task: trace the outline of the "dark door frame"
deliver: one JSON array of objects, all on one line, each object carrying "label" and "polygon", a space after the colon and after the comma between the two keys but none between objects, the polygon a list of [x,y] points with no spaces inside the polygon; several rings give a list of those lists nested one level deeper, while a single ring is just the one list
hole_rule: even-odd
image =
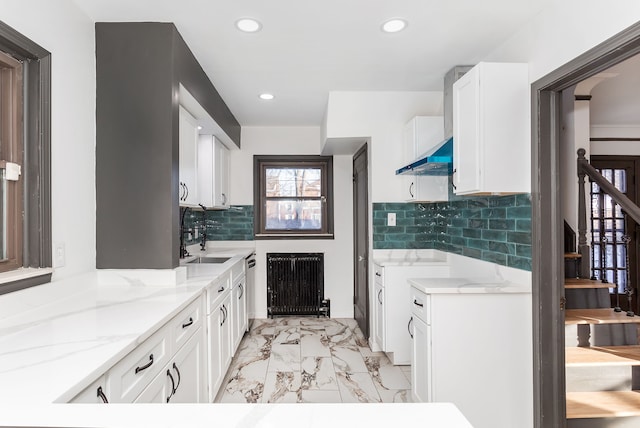
[{"label": "dark door frame", "polygon": [[640,52],[640,24],[635,24],[540,79],[532,84],[532,274],[533,299],[534,427],[566,427],[566,402],[564,356],[564,314],[560,307],[560,301],[564,294],[563,283],[563,223],[560,199],[559,154],[562,121],[561,112],[561,92],[566,89]]}]

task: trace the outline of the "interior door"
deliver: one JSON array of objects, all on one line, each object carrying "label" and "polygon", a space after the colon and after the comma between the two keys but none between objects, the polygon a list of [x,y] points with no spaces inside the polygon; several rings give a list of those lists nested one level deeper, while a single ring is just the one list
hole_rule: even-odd
[{"label": "interior door", "polygon": [[353,211],[354,233],[354,317],[366,338],[369,339],[369,307],[368,284],[368,165],[368,154],[366,143],[353,157],[353,187],[354,207]]}]

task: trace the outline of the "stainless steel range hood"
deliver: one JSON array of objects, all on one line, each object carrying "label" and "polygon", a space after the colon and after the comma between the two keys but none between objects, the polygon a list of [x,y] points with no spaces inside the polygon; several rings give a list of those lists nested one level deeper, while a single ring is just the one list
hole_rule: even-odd
[{"label": "stainless steel range hood", "polygon": [[449,138],[436,146],[430,153],[406,166],[396,170],[396,175],[425,175],[440,176],[451,175],[453,171],[453,138]]},{"label": "stainless steel range hood", "polygon": [[473,67],[471,66],[456,66],[445,75],[444,82],[444,133],[445,139],[429,152],[425,155],[400,169],[396,170],[396,175],[428,175],[435,176],[452,175],[453,169],[453,83],[461,77]]}]

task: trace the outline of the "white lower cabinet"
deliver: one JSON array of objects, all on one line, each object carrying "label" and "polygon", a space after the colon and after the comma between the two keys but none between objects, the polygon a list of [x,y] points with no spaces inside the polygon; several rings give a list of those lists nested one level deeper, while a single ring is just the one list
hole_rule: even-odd
[{"label": "white lower cabinet", "polygon": [[162,370],[169,363],[170,354],[169,345],[171,341],[167,327],[163,327],[135,349],[109,370],[107,376],[109,401],[115,403],[132,403]]},{"label": "white lower cabinet", "polygon": [[207,399],[206,352],[206,345],[202,327],[200,328],[176,354],[167,370],[172,374],[171,381],[172,393],[168,402],[177,403],[205,403]]},{"label": "white lower cabinet", "polygon": [[231,310],[233,315],[232,332],[232,349],[236,350],[247,328],[248,323],[247,312],[247,305],[245,281],[246,278],[243,274],[236,282],[231,293],[231,302],[232,306]]},{"label": "white lower cabinet", "polygon": [[151,382],[136,399],[133,403],[168,403],[171,397],[172,391],[172,384],[174,383],[173,376],[170,369],[164,369],[166,370],[155,377]]},{"label": "white lower cabinet", "polygon": [[241,259],[207,287],[206,294],[197,298],[91,384],[69,401],[75,403],[196,403],[213,402],[221,385],[232,358],[248,326],[244,265],[244,259]]},{"label": "white lower cabinet", "polygon": [[231,327],[232,321],[229,317],[229,311],[231,300],[230,292],[227,290],[222,300],[212,311],[208,318],[208,352],[209,356],[208,360],[209,378],[209,402],[213,402],[223,380],[232,357],[231,346]]},{"label": "white lower cabinet", "polygon": [[431,289],[411,287],[410,304],[412,308],[413,343],[412,360],[412,397],[415,402],[451,402],[464,414],[474,428],[494,428],[533,427],[532,389],[531,294],[526,291],[500,291],[500,287],[469,284],[469,279],[460,280],[461,286],[452,286],[442,282]]},{"label": "white lower cabinet", "polygon": [[431,402],[431,384],[430,380],[431,376],[430,331],[430,327],[422,320],[418,316],[414,315],[411,319],[411,324],[413,336],[412,361],[411,362],[412,369],[411,373],[412,395],[413,402]]},{"label": "white lower cabinet", "polygon": [[106,376],[102,376],[95,381],[72,399],[69,403],[82,404],[95,404],[108,403],[108,399],[106,387]]},{"label": "white lower cabinet", "polygon": [[451,268],[441,261],[426,262],[409,264],[405,261],[397,264],[390,262],[374,265],[375,282],[374,311],[374,339],[377,344],[387,355],[394,365],[408,365],[411,360],[411,354],[410,315],[407,310],[407,302],[409,298],[409,287],[408,279],[429,277],[434,278],[448,277]]},{"label": "white lower cabinet", "polygon": [[375,341],[380,348],[384,350],[386,348],[385,337],[385,330],[384,326],[385,316],[384,294],[384,290],[381,283],[376,282],[375,286],[374,319],[374,337]]}]

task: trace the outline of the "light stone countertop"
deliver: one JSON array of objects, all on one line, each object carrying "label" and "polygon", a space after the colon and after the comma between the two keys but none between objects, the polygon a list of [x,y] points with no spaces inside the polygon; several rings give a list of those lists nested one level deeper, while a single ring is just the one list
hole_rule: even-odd
[{"label": "light stone countertop", "polygon": [[22,427],[29,426],[66,427],[108,427],[201,428],[221,427],[230,428],[313,428],[362,426],[373,427],[392,427],[473,428],[455,405],[448,403],[387,403],[347,404],[336,403],[332,404],[171,404],[98,405],[79,404],[36,406],[15,406],[1,410],[0,425]]},{"label": "light stone countertop", "polygon": [[[83,274],[0,296],[0,405],[28,403],[45,404],[70,400],[168,321],[204,293],[207,286],[235,263],[251,253],[253,249],[225,250],[232,258],[224,264],[204,264],[163,271],[143,270],[101,270]],[[217,251],[207,253],[218,256]]]},{"label": "light stone countertop", "polygon": [[409,279],[408,281],[411,286],[427,294],[503,294],[522,293],[526,294],[531,293],[531,289],[530,285],[516,283],[493,277],[481,277],[477,278],[421,278]]}]

